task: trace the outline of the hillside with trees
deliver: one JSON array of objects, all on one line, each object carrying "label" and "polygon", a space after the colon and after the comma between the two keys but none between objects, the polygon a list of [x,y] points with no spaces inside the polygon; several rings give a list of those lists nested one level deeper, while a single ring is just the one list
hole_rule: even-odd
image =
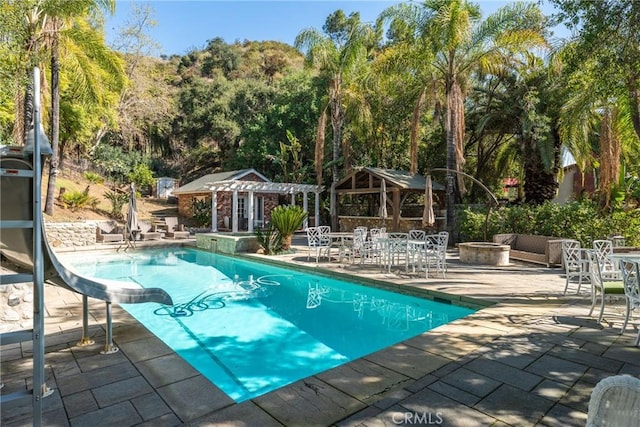
[{"label": "hillside with trees", "polygon": [[[384,11],[375,23],[362,22],[358,13],[347,16],[339,9],[327,17],[323,28],[301,30],[293,46],[271,41],[247,41],[228,44],[213,33],[204,48],[181,55],[156,57],[148,32],[153,23],[153,9],[140,7],[113,47],[105,44],[103,18],[114,10],[115,1],[10,0],[0,3],[0,144],[21,145],[31,120],[29,70],[37,64],[43,71],[44,123],[55,152],[50,164],[48,200],[53,197],[58,171],[72,167],[92,170],[116,185],[126,184],[134,172],[174,177],[186,182],[211,172],[253,167],[275,181],[324,184],[328,189],[354,167],[367,166],[402,169],[420,173],[442,166],[469,174],[500,194],[504,177],[517,178],[522,184],[517,201],[537,206],[553,198],[563,171],[563,152],[570,152],[582,172],[596,172],[598,189],[594,196],[602,212],[632,208],[640,195],[638,150],[640,146],[640,2],[594,2],[586,0],[552,0],[560,12],[556,17],[544,16],[534,3],[511,3],[489,16],[481,16],[478,5],[468,0],[435,0],[401,3]],[[450,213],[455,203],[485,200],[485,194],[471,182],[448,179]],[[556,40],[550,31],[557,22],[565,22],[574,33],[569,40]]]}]

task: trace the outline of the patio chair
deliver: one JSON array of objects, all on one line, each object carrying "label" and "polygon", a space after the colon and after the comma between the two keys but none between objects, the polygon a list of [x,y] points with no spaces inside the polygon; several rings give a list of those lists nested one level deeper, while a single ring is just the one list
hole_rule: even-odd
[{"label": "patio chair", "polygon": [[607,426],[624,427],[634,427],[638,425],[640,402],[640,379],[627,375],[615,375],[603,379],[597,383],[592,392],[589,401],[586,427],[603,427]]},{"label": "patio chair", "polygon": [[448,247],[449,235],[448,231],[442,231],[437,234],[440,236],[439,244],[440,242],[438,257],[440,263],[440,267],[442,271],[443,277],[444,279],[447,270],[446,253]]},{"label": "patio chair", "polygon": [[371,228],[369,231],[369,239],[365,241],[364,246],[364,262],[368,262],[367,261],[378,264],[381,262],[381,250],[382,246],[381,241],[382,233],[379,228]]},{"label": "patio chair", "polygon": [[426,230],[411,229],[408,234],[407,253],[407,264],[411,264],[414,273],[417,265],[421,268],[424,260],[426,247]]},{"label": "patio chair", "polygon": [[330,258],[331,239],[328,236],[320,227],[307,227],[306,231],[307,237],[308,255],[307,260],[310,261],[311,252],[314,251],[315,253],[316,263],[318,263],[319,259],[323,252],[326,254],[327,258]]},{"label": "patio chair", "polygon": [[565,270],[565,275],[566,281],[563,295],[566,295],[570,281],[574,278],[578,278],[578,285],[577,292],[579,294],[583,279],[590,280],[590,273],[588,269],[588,261],[584,252],[586,250],[582,248],[580,242],[576,240],[562,240],[562,246],[563,262]]},{"label": "patio chair", "polygon": [[353,231],[353,235],[351,239],[344,242],[344,247],[343,249],[348,257],[351,264],[355,263],[355,258],[359,257],[361,265],[363,263],[366,255],[366,239],[367,229],[364,227],[356,227]]},{"label": "patio chair", "polygon": [[624,285],[622,281],[613,279],[609,276],[603,276],[602,272],[603,268],[603,263],[599,257],[596,250],[588,250],[587,253],[589,264],[591,287],[592,304],[588,315],[591,316],[595,307],[598,295],[599,293],[601,301],[598,319],[598,323],[602,321],[604,311],[605,299],[606,295],[619,296],[624,295]]},{"label": "patio chair", "polygon": [[[621,330],[621,334],[625,332],[632,310],[640,307],[640,268],[638,260],[622,259],[620,261],[620,271],[621,269],[624,285],[624,290],[626,298],[626,310],[625,319]],[[634,345],[637,346],[640,342],[640,327]]]},{"label": "patio chair", "polygon": [[613,253],[613,244],[611,240],[593,240],[593,248],[596,252],[602,268],[602,276],[605,278],[611,278],[620,279],[620,272],[617,265],[613,261],[610,257]]},{"label": "patio chair", "polygon": [[428,271],[431,266],[435,267],[437,272],[441,272],[443,280],[446,276],[447,265],[446,258],[446,251],[448,246],[449,232],[438,232],[440,233],[426,235],[427,246],[424,255],[424,259],[427,277],[428,275]]},{"label": "patio chair", "polygon": [[387,233],[386,237],[381,240],[383,244],[382,247],[382,268],[387,267],[387,271],[390,272],[393,265],[400,264],[401,260],[404,260],[405,264],[405,271],[407,268],[407,260],[406,256],[407,252],[408,237],[408,233],[401,233],[393,232],[391,233]]}]

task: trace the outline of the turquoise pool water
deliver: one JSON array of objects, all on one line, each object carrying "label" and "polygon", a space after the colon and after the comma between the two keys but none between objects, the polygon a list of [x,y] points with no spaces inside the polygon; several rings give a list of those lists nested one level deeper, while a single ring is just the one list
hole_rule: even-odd
[{"label": "turquoise pool water", "polygon": [[384,348],[471,313],[471,309],[395,293],[321,276],[193,249],[174,248],[149,250],[85,259],[69,259],[73,268],[84,275],[117,280],[135,281],[144,287],[162,287],[172,296],[175,306],[169,307],[154,303],[121,305],[126,310],[195,368],[238,403]]}]

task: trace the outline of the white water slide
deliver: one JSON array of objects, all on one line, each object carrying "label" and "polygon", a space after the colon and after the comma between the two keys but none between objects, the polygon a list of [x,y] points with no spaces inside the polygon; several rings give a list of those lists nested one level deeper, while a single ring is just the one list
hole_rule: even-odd
[{"label": "white water slide", "polygon": [[[85,277],[72,271],[61,263],[47,241],[43,225],[42,235],[44,279],[50,283],[83,295],[83,336],[80,343],[85,345],[93,342],[88,337],[88,297],[99,299],[106,302],[107,320],[106,341],[103,353],[112,353],[119,350],[112,343],[112,326],[111,303],[135,303],[156,302],[173,306],[172,298],[163,290],[158,288],[143,288],[132,282],[122,282]],[[33,222],[33,178],[26,178],[20,175],[32,170],[32,155],[24,151],[22,147],[1,147],[0,152],[0,167],[2,174],[0,189],[0,217],[3,222]],[[8,260],[16,265],[29,271],[33,271],[33,228],[4,228],[0,235],[0,253]],[[43,224],[42,220],[35,223]]]}]

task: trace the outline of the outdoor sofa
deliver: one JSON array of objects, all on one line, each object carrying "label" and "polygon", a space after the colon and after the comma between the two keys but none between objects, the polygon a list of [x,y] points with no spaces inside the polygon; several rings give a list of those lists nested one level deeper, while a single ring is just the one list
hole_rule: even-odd
[{"label": "outdoor sofa", "polygon": [[505,234],[497,234],[493,236],[493,242],[510,246],[510,251],[509,255],[510,259],[514,259],[529,262],[543,264],[548,267],[553,266],[558,266],[562,264],[562,244],[563,238],[550,236],[509,233]]}]

